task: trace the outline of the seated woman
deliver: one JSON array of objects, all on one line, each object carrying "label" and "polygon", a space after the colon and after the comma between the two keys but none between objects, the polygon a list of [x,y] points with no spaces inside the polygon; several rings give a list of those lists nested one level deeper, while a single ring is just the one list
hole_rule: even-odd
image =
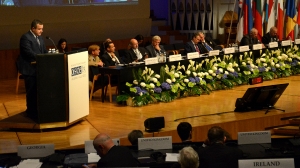
[{"label": "seated woman", "polygon": [[[88,61],[89,66],[94,68],[103,67],[104,65],[104,64],[99,57],[100,49],[100,47],[99,46],[94,44],[94,45],[89,46],[88,50],[89,58],[89,63]],[[97,80],[94,87],[97,88],[94,91],[101,88],[101,83],[102,85],[101,78],[97,78],[99,79]],[[89,80],[89,84],[90,88],[91,88],[94,75],[98,75],[91,72],[90,73]],[[104,85],[107,85],[108,83],[108,78],[109,77],[105,76],[104,80]]]},{"label": "seated woman", "polygon": [[58,46],[59,53],[63,53],[68,52],[67,41],[66,39],[62,38],[58,41],[58,43],[57,48]]}]

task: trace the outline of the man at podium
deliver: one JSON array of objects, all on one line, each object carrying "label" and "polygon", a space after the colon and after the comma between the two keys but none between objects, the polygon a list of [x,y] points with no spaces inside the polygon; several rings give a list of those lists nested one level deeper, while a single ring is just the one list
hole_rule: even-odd
[{"label": "man at podium", "polygon": [[43,24],[40,20],[34,19],[31,24],[31,27],[29,31],[21,36],[20,41],[20,54],[18,60],[18,65],[19,71],[24,77],[26,93],[26,102],[27,108],[26,110],[27,116],[33,119],[37,119],[38,112],[37,111],[37,87],[36,72],[36,68],[33,64],[35,63],[37,54],[40,54],[47,53],[47,50],[45,44],[41,35],[43,31]]}]

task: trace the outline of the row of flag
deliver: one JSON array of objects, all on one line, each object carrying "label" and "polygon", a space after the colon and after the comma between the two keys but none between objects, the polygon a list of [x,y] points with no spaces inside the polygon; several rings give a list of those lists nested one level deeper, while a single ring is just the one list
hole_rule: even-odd
[{"label": "row of flag", "polygon": [[261,40],[262,36],[269,31],[271,27],[275,26],[278,30],[277,34],[278,34],[280,40],[289,39],[294,39],[294,29],[296,25],[300,25],[300,0],[298,0],[297,5],[297,13],[296,10],[296,0],[285,0],[285,5],[283,4],[283,0],[238,0],[239,4],[239,18],[237,40],[240,41],[243,36],[250,33],[250,31],[254,26],[258,31],[258,39]]}]

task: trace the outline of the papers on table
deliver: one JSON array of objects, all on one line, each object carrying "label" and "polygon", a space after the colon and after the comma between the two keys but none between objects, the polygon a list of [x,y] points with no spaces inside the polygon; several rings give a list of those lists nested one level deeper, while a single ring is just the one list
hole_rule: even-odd
[{"label": "papers on table", "polygon": [[96,154],[98,153],[89,153],[88,156],[88,163],[96,163],[100,160],[100,156],[98,155]]},{"label": "papers on table", "polygon": [[13,168],[40,168],[42,164],[43,163],[38,160],[40,159],[27,159],[22,161],[16,166],[10,167]]},{"label": "papers on table", "polygon": [[168,162],[178,162],[178,159],[179,153],[166,153],[166,157],[165,161]]}]

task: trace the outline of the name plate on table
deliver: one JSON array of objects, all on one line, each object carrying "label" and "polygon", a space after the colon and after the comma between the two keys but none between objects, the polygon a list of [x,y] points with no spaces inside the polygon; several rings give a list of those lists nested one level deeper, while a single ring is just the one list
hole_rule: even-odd
[{"label": "name plate on table", "polygon": [[200,57],[198,52],[193,52],[191,53],[187,53],[187,59],[191,59],[198,58]]},{"label": "name plate on table", "polygon": [[[93,144],[93,140],[87,140],[89,141],[85,141],[85,152],[86,154],[91,153],[96,153],[96,149],[95,151]],[[113,139],[112,140],[114,143],[114,145],[119,146],[120,146],[120,139],[118,138]]]},{"label": "name plate on table", "polygon": [[278,42],[270,42],[269,44],[269,48],[274,48],[278,47]]},{"label": "name plate on table", "polygon": [[300,44],[300,39],[295,39],[294,43],[296,44]]},{"label": "name plate on table", "polygon": [[249,51],[249,46],[248,45],[246,46],[240,46],[239,48],[239,52],[242,52]]},{"label": "name plate on table", "polygon": [[158,64],[158,60],[157,57],[153,57],[155,58],[149,58],[145,59],[145,65]]},{"label": "name plate on table", "polygon": [[256,159],[238,160],[238,167],[241,168],[258,168],[256,167],[263,168],[293,168],[295,167],[294,162],[294,158],[276,158],[272,159]]},{"label": "name plate on table", "polygon": [[239,145],[243,144],[247,144],[262,143],[271,143],[271,135],[270,131],[257,131],[253,132],[238,132],[238,143]]},{"label": "name plate on table", "polygon": [[253,46],[253,50],[261,50],[262,48],[262,44],[254,44]]},{"label": "name plate on table", "polygon": [[229,48],[225,48],[224,50],[224,54],[228,54],[235,53],[235,48],[233,47]]},{"label": "name plate on table", "polygon": [[164,149],[172,149],[172,136],[166,136],[164,137],[158,137],[142,138],[138,138],[138,150],[142,150],[151,149],[155,150]]},{"label": "name plate on table", "polygon": [[283,46],[287,46],[291,45],[291,40],[285,40],[281,42],[282,47]]},{"label": "name plate on table", "polygon": [[54,153],[54,144],[34,144],[30,145],[20,145],[17,147],[18,155],[19,156],[22,158],[39,158],[48,156]]},{"label": "name plate on table", "polygon": [[214,56],[219,55],[220,51],[218,50],[211,50],[213,51],[209,51],[209,56]]},{"label": "name plate on table", "polygon": [[169,55],[169,62],[178,61],[182,60],[182,58],[181,54],[176,54],[178,55]]}]

